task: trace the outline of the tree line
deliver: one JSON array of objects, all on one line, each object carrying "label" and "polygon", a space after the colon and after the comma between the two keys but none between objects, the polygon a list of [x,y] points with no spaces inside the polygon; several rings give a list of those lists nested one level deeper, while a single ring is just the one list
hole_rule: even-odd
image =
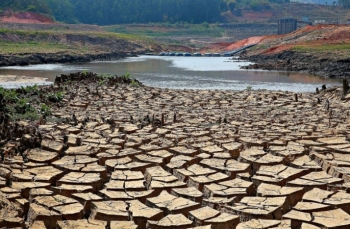
[{"label": "tree line", "polygon": [[218,21],[220,18],[220,4],[223,0],[140,0],[70,0],[73,7],[73,13],[77,19],[79,21],[83,23],[110,24],[129,23],[168,22],[172,23],[181,21],[191,23],[214,22]]},{"label": "tree line", "polygon": [[[0,12],[6,9],[30,11],[53,15],[55,20],[68,23],[80,23],[104,25],[131,23],[166,22],[173,23],[177,22],[198,23],[208,22],[209,23],[220,21],[220,16],[222,12],[229,11],[234,11],[238,9],[248,9],[257,10],[267,9],[270,3],[277,4],[282,4],[290,0],[146,0],[52,0],[0,0]],[[339,3],[345,7],[350,7],[349,0],[339,0]]]}]

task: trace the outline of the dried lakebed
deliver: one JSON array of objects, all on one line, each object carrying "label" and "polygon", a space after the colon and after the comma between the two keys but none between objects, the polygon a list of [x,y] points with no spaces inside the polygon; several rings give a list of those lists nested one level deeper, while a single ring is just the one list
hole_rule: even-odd
[{"label": "dried lakebed", "polygon": [[[52,106],[54,118],[39,122],[1,123],[2,135],[22,133],[21,137],[8,142],[3,146],[4,160],[0,164],[0,227],[37,228],[162,228],[237,228],[241,229],[262,228],[350,228],[350,180],[349,101],[340,99],[343,90],[338,88],[323,90],[318,94],[269,91],[178,90],[126,85],[101,86],[97,91],[85,82],[72,81],[60,107]],[[21,141],[31,145],[21,156],[16,150]],[[56,83],[54,87],[64,87],[69,86]]]}]

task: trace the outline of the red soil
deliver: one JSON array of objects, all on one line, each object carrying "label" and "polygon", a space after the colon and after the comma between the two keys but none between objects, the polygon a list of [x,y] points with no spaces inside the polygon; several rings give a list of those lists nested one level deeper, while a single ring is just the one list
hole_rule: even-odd
[{"label": "red soil", "polygon": [[55,23],[50,17],[35,13],[29,12],[22,12],[18,13],[14,13],[10,15],[5,15],[7,16],[0,17],[0,22],[16,23],[35,24],[53,24]]},{"label": "red soil", "polygon": [[248,45],[255,44],[259,44],[268,46],[269,48],[263,50],[257,51],[261,54],[273,54],[288,50],[296,46],[313,46],[329,44],[337,44],[346,43],[350,42],[350,26],[344,25],[323,25],[307,26],[288,34],[282,35],[261,36],[257,37],[252,37],[229,44],[225,48],[225,43],[219,44],[214,44],[207,50],[214,50],[217,52],[219,52],[237,49]]},{"label": "red soil", "polygon": [[275,46],[270,48],[260,54],[273,54],[288,50],[292,48],[292,46],[290,45],[278,45],[280,46]]},{"label": "red soil", "polygon": [[207,52],[220,52],[229,51],[241,48],[242,47],[253,44],[256,44],[271,36],[258,36],[256,37],[252,37],[242,40],[238,41],[234,43],[226,43],[228,42],[216,43],[212,44],[208,47],[203,50],[201,50],[202,53]]},{"label": "red soil", "polygon": [[227,47],[226,46],[226,50],[232,50],[240,48],[248,45],[255,44],[259,43],[260,42],[267,37],[265,36],[259,36],[257,37],[252,37],[242,40],[239,41],[232,44]]}]

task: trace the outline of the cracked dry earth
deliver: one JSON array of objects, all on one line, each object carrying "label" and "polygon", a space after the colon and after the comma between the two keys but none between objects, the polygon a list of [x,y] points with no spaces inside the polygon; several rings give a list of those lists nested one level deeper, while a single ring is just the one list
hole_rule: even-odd
[{"label": "cracked dry earth", "polygon": [[291,228],[313,229],[318,228],[350,228],[350,136],[349,101],[340,99],[341,89],[337,88],[325,90],[318,94],[310,93],[295,94],[290,92],[262,91],[175,90],[128,86],[110,87],[104,86],[100,95],[88,91],[84,83],[76,82],[74,87],[77,93],[74,99],[64,98],[62,108],[54,108],[53,115],[61,121],[34,125],[25,121],[19,122],[20,128],[36,128],[22,137],[34,142],[34,132],[41,132],[39,146],[26,150],[24,157],[11,153],[17,142],[9,142],[4,146],[5,154],[4,160],[0,165],[0,228],[79,228],[149,228],[153,229],[174,228],[216,228],[220,229]]}]

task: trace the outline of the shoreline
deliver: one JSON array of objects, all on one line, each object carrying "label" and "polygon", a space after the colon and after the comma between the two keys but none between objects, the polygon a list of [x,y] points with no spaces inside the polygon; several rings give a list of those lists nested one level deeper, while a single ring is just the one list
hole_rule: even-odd
[{"label": "shoreline", "polygon": [[247,66],[242,67],[242,69],[252,69],[273,70],[295,72],[304,72],[325,78],[334,79],[350,78],[350,58],[344,59],[331,59],[332,57],[322,57],[315,56],[309,53],[303,53],[292,51],[284,51],[284,52],[271,55],[246,55],[244,54],[239,58],[248,60],[255,63],[254,64]]},{"label": "shoreline", "polygon": [[[283,71],[288,79],[280,81],[273,81],[279,75],[278,70],[270,71],[262,71],[261,76],[253,79],[249,77],[254,77],[255,71],[259,72],[259,70],[242,71],[237,67],[232,68],[232,63],[226,63],[215,70],[219,71],[224,70],[226,66],[238,72],[244,72],[244,77],[250,78],[253,82],[242,80],[238,87],[233,81],[241,79],[238,77],[234,78],[229,83],[230,85],[226,84],[224,85],[219,83],[215,80],[209,84],[197,83],[198,79],[192,80],[190,85],[188,84],[185,86],[180,83],[174,85],[165,83],[156,77],[150,80],[148,80],[142,77],[139,79],[143,79],[149,82],[149,86],[154,86],[158,85],[159,88],[168,88],[191,89],[195,90],[200,89],[208,90],[212,89],[225,90],[241,90],[249,87],[255,90],[263,89],[268,90],[294,91],[295,92],[310,92],[314,91],[316,87],[319,87],[324,84],[328,86],[335,85],[339,85],[339,82],[334,80],[324,80],[320,77],[306,75],[304,76],[297,73],[287,73],[287,71]],[[64,66],[61,70],[57,70],[51,75],[48,69],[48,74],[42,74],[44,75],[23,71],[24,72],[18,71],[13,72],[10,70],[4,71],[3,74],[24,75],[35,77],[39,76],[46,77],[52,82],[54,80],[54,76],[60,75],[65,68]],[[131,60],[143,59],[149,56],[141,56],[136,57],[130,57]],[[198,61],[204,66],[201,59],[196,57],[196,61],[190,61],[192,65]],[[177,64],[177,68],[187,69],[187,65]],[[69,72],[77,72],[82,70],[72,68]],[[205,68],[208,72],[212,70],[211,65]],[[220,58],[215,58],[220,62],[231,62],[229,61],[224,61]],[[6,88],[16,88],[18,84],[14,85]],[[296,87],[300,89],[290,89],[291,86]],[[260,81],[265,76],[270,78]],[[118,60],[124,62],[129,60],[123,59]],[[204,73],[203,78],[209,77]],[[46,66],[41,69],[46,71]],[[89,65],[95,61],[86,63]],[[152,58],[162,58],[160,57],[149,57]],[[123,72],[128,72],[128,70],[124,70]],[[300,83],[300,86],[294,86]],[[28,84],[24,84],[23,86],[28,86]],[[33,71],[32,67],[28,67]],[[108,63],[110,61],[104,60]],[[38,84],[41,83],[39,79]],[[36,70],[40,70],[41,68],[36,69]],[[176,60],[180,61],[180,58]],[[101,63],[105,63],[102,60]],[[239,74],[233,73],[235,75]],[[101,74],[103,71],[100,71]]]},{"label": "shoreline", "polygon": [[112,52],[108,53],[88,54],[78,55],[62,53],[22,53],[13,55],[11,54],[0,54],[0,67],[17,66],[25,66],[39,64],[44,64],[67,63],[84,63],[88,62],[101,60],[102,61],[107,60],[120,59],[130,57],[134,57],[142,54],[144,52]]},{"label": "shoreline", "polygon": [[[324,58],[319,58],[307,53],[300,53],[292,51],[285,51],[281,53],[270,55],[249,55],[243,54],[238,59],[253,62],[253,64],[246,66],[242,66],[241,69],[257,69],[272,71],[283,71],[290,72],[307,73],[327,79],[328,78],[335,79],[350,78],[350,58],[346,59],[335,60]],[[129,57],[134,57],[146,54],[143,52],[110,52],[108,53],[89,54],[79,55],[60,53],[21,53],[13,55],[14,54],[0,54],[0,67],[17,66],[24,66],[40,64],[71,63],[85,63],[95,61],[105,61],[121,59]]]},{"label": "shoreline", "polygon": [[46,78],[36,77],[23,76],[19,75],[1,75],[0,73],[0,87],[7,89],[14,89],[24,87],[37,85],[38,86],[47,86],[53,84],[53,82],[47,81],[47,79]]}]

